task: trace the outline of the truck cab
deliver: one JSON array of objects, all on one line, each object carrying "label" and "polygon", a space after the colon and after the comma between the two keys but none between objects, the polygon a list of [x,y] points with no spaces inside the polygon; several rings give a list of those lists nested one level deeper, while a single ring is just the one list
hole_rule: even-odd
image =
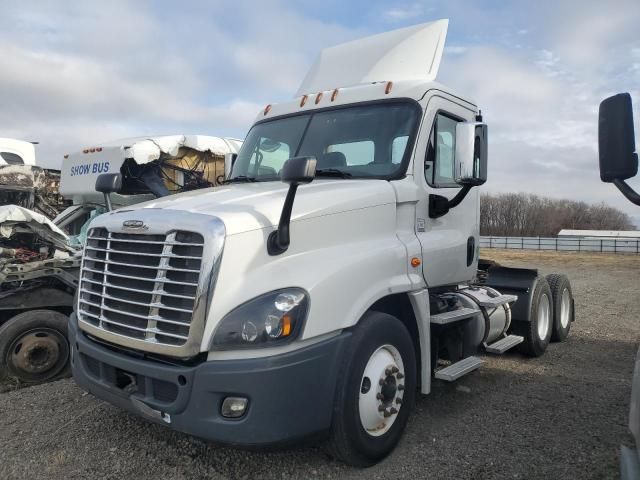
[{"label": "truck cab", "polygon": [[557,276],[554,289],[535,271],[490,265],[479,280],[479,187],[487,178],[487,130],[476,104],[435,81],[449,23],[443,20],[370,37],[323,50],[292,101],[264,106],[244,142],[223,185],[113,211],[92,221],[84,253],[78,302],[70,323],[74,348],[72,366],[77,383],[98,397],[154,421],[203,438],[240,446],[281,444],[316,435],[328,436],[333,454],[350,464],[364,466],[377,462],[393,449],[405,428],[416,393],[429,394],[432,380],[453,381],[482,365],[481,355],[517,347],[531,355],[541,355],[551,339],[566,339],[574,314],[567,277]]}]

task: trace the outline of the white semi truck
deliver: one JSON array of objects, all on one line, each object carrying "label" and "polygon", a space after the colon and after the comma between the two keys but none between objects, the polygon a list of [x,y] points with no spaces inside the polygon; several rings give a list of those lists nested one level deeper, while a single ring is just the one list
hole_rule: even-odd
[{"label": "white semi truck", "polygon": [[[629,201],[640,207],[640,194],[633,189],[626,181],[636,176],[638,172],[638,154],[636,150],[632,103],[631,96],[627,93],[622,93],[608,98],[601,102],[599,110],[599,161],[601,181],[609,183],[613,183]],[[636,443],[632,448],[622,445],[620,455],[620,471],[622,480],[640,480],[640,350],[638,350],[635,365],[632,383],[632,392],[628,427]]]},{"label": "white semi truck", "polygon": [[[72,347],[72,368],[76,382],[94,395],[131,412],[195,436],[238,446],[274,445],[324,434],[334,454],[347,463],[364,467],[379,461],[395,447],[406,425],[416,393],[429,394],[433,380],[453,381],[481,366],[483,353],[500,354],[515,346],[528,355],[542,355],[550,341],[566,339],[574,314],[570,283],[562,274],[543,278],[535,270],[507,268],[479,260],[479,187],[487,176],[487,128],[476,104],[435,81],[449,24],[444,20],[382,34],[326,49],[319,56],[293,100],[266,106],[249,132],[223,186],[156,200],[104,214],[92,222],[83,257],[78,302],[69,324]],[[118,178],[100,180],[100,191],[110,191]]]}]

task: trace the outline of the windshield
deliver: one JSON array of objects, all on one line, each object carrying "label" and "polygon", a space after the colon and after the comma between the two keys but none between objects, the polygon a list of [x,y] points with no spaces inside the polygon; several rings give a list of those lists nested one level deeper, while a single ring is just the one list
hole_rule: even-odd
[{"label": "windshield", "polygon": [[322,111],[286,117],[257,124],[250,131],[245,140],[234,165],[230,181],[268,181],[279,180],[279,174],[285,161],[290,158],[300,156],[313,156],[317,159],[316,176],[344,178],[392,178],[402,174],[403,160],[410,148],[409,141],[416,125],[419,110],[415,104],[407,102],[385,103],[387,102]]}]

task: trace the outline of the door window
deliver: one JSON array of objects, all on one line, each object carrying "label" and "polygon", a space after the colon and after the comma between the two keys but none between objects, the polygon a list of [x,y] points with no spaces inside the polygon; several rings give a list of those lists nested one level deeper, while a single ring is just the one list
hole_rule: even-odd
[{"label": "door window", "polygon": [[430,185],[437,187],[458,187],[454,180],[454,164],[455,146],[456,124],[460,121],[441,113],[438,113],[431,132],[425,160],[425,178]]}]

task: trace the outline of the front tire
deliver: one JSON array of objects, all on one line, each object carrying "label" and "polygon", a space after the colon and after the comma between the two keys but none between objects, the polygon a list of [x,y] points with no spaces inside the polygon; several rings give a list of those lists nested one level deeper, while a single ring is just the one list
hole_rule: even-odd
[{"label": "front tire", "polygon": [[50,310],[32,310],[14,316],[0,328],[0,379],[13,378],[23,383],[32,384],[44,382],[69,375],[69,346],[67,334],[67,317],[61,313]]},{"label": "front tire", "polygon": [[361,467],[371,466],[385,457],[394,449],[402,435],[415,400],[416,380],[416,363],[413,342],[404,324],[393,316],[379,312],[368,312],[360,321],[355,329],[345,352],[337,385],[331,437],[329,445],[331,455],[350,465]]}]

